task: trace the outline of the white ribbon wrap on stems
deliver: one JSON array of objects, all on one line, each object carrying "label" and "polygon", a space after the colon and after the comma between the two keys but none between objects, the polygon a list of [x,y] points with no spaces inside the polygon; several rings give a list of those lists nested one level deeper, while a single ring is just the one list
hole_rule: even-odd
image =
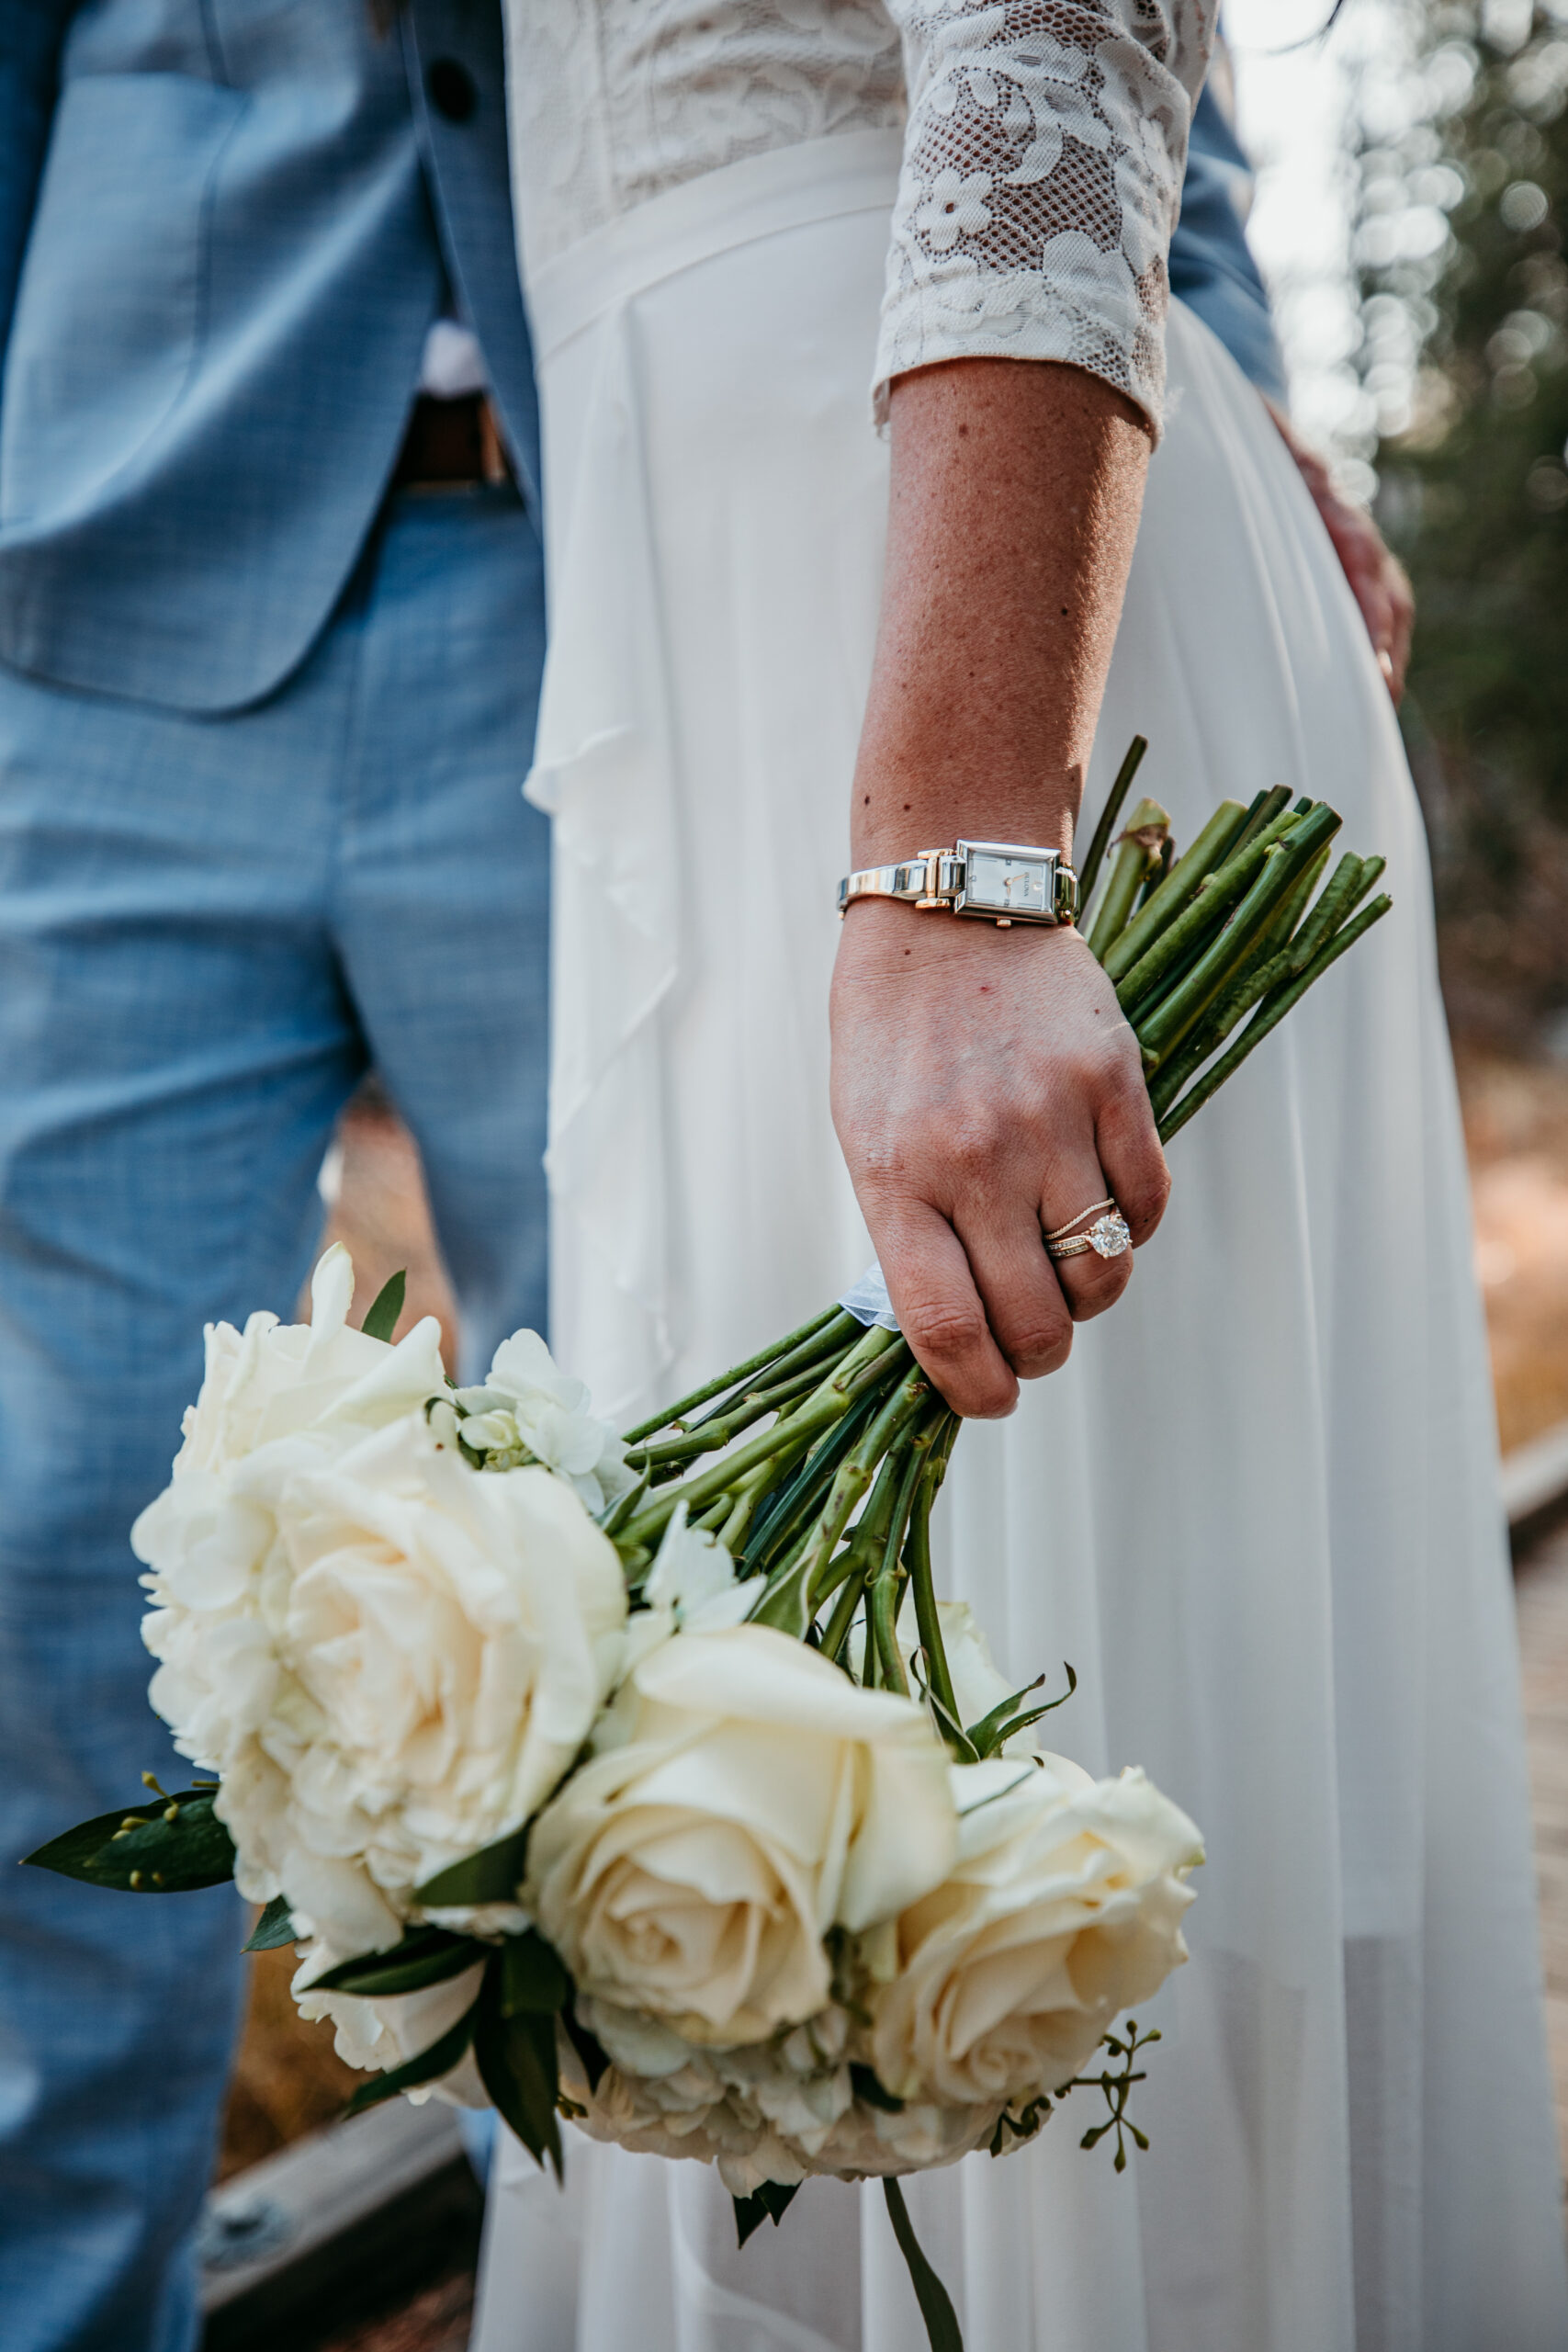
[{"label": "white ribbon wrap on stems", "polygon": [[859,1280],[839,1301],[840,1306],[868,1327],[874,1325],[897,1333],[900,1328],[891,1306],[889,1294],[879,1262],[874,1260]]}]

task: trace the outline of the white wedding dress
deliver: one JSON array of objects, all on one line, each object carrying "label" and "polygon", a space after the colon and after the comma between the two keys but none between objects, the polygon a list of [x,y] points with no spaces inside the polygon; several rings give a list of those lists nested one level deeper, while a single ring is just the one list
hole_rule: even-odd
[{"label": "white wedding dress", "polygon": [[[1210,1851],[1140,2107],[1154,2146],[1119,2179],[1070,2106],[1028,2151],[917,2179],[909,2205],[977,2352],[1564,2352],[1568,2320],[1510,1603],[1460,1137],[1436,976],[1424,842],[1392,711],[1329,542],[1260,401],[1205,329],[1177,307],[1168,322],[1166,411],[1085,806],[1090,817],[1134,729],[1151,739],[1145,783],[1189,840],[1215,800],[1278,781],[1334,798],[1351,846],[1385,853],[1396,910],[1172,1148],[1172,1204],[1124,1299],[1007,1423],[965,1431],[941,1511],[947,1589],[972,1597],[1017,1680],[1071,1658],[1080,1684],[1052,1740],[1098,1771],[1138,1761],[1203,1826]],[[799,1320],[859,1274],[868,1250],[829,1119],[826,1005],[851,774],[875,629],[886,474],[867,392],[902,368],[969,351],[1077,359],[1159,413],[1164,248],[1204,28],[1177,0],[512,0],[519,207],[545,406],[552,639],[532,796],[556,814],[555,1344],[608,1411],[629,1418]],[[818,2182],[741,2252],[714,2174],[570,2140],[565,2195],[503,2142],[487,2238],[476,2352],[906,2352],[924,2339],[879,2195]]]}]

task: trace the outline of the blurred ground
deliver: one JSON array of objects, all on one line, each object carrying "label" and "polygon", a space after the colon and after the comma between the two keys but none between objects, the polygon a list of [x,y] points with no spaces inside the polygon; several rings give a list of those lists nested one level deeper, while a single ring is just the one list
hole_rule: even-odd
[{"label": "blurred ground", "polygon": [[[1461,1088],[1475,1195],[1478,1268],[1486,1305],[1501,1432],[1510,1448],[1568,1419],[1568,1068],[1472,1046],[1460,1052]],[[1518,1585],[1553,2060],[1568,2159],[1568,1532],[1546,1540],[1521,1567]],[[358,1276],[355,1313],[361,1315],[389,1275],[403,1266],[409,1274],[404,1323],[425,1312],[440,1317],[449,1356],[456,1328],[455,1312],[431,1234],[415,1150],[390,1111],[373,1093],[353,1105],[325,1181],[334,1196],[330,1233],[351,1248]],[[354,2079],[333,2056],[328,2030],[301,2024],[287,1994],[293,1956],[285,1951],[254,1962],[251,2014],[232,2086],[222,2160],[225,2173],[240,2168],[337,2113]],[[370,2315],[319,2346],[319,2352],[463,2352],[471,2308],[472,2278],[457,2268],[389,2312]]]},{"label": "blurred ground", "polygon": [[1459,1067],[1475,1208],[1477,1266],[1485,1300],[1502,1443],[1507,1451],[1568,1418],[1568,1069],[1554,1062],[1517,1059],[1461,1047]]}]

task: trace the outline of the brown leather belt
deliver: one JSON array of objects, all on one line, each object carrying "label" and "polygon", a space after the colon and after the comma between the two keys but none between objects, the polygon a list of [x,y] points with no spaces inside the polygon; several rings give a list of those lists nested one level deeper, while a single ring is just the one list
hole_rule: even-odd
[{"label": "brown leather belt", "polygon": [[432,490],[514,482],[514,473],[488,398],[475,393],[453,399],[439,399],[422,394],[415,401],[391,483],[395,490]]}]

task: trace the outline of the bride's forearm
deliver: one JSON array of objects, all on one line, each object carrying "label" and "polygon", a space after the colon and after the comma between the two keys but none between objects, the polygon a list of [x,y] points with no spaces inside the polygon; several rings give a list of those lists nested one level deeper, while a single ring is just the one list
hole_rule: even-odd
[{"label": "bride's forearm", "polygon": [[[1009,1410],[1021,1378],[1054,1370],[1069,1349],[1072,1323],[1111,1305],[1129,1279],[1131,1259],[1050,1261],[1041,1236],[1113,1196],[1140,1241],[1157,1225],[1168,1185],[1135,1044],[1104,974],[1074,929],[973,923],[891,900],[862,900],[850,908],[840,941],[832,1001],[834,1119],[905,1337],[956,1410],[983,1416]],[[891,514],[883,616],[854,788],[853,863],[884,864],[967,836],[1068,848],[1131,560],[1150,444],[1141,415],[1111,389],[1079,369],[1039,363],[973,360],[903,378],[894,390]]]},{"label": "bride's forearm", "polygon": [[982,359],[932,368],[898,379],[891,399],[892,478],[883,615],[854,787],[852,836],[854,864],[878,863],[967,835],[1068,846],[1131,560],[1150,445],[1142,413],[1101,379],[1070,366]]}]

